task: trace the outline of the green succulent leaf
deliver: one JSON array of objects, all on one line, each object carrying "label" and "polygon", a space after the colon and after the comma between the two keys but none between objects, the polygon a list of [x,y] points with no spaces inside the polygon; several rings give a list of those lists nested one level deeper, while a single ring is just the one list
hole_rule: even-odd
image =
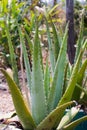
[{"label": "green succulent leaf", "polygon": [[74,102],[72,101],[67,103],[66,103],[58,107],[51,112],[41,123],[37,126],[36,130],[53,130],[51,129],[56,127],[54,127],[55,125],[55,121],[56,123],[57,121],[58,125],[63,115],[66,108],[72,104],[74,104]]},{"label": "green succulent leaf", "polygon": [[38,26],[36,26],[36,30],[34,44],[33,52],[32,61],[32,77],[31,82],[32,80],[31,87],[31,96],[32,104],[31,102],[32,108],[32,114],[34,119],[37,125],[38,124],[45,118],[45,117],[47,113],[46,97],[45,96],[44,86],[43,75],[44,77],[42,67],[41,62],[42,64],[41,59],[40,52],[39,48],[40,50],[40,44],[38,34]]},{"label": "green succulent leaf", "polygon": [[78,126],[81,122],[86,121],[87,121],[87,116],[86,116],[79,118],[79,119],[72,122],[64,127],[63,130],[74,130],[76,126]]},{"label": "green succulent leaf", "polygon": [[48,59],[46,62],[46,67],[44,77],[44,86],[46,99],[48,100],[48,98],[50,87],[50,72],[48,63]]},{"label": "green succulent leaf", "polygon": [[54,49],[55,61],[57,61],[58,56],[60,48],[59,38],[57,30],[53,22],[52,23],[52,18],[50,16],[50,19],[52,27],[53,32],[54,44]]},{"label": "green succulent leaf", "polygon": [[31,71],[29,61],[27,52],[26,47],[24,42],[24,38],[22,32],[22,31],[18,24],[16,25],[18,25],[18,29],[20,38],[20,42],[22,45],[23,54],[24,60],[26,71],[27,78],[28,84],[28,86],[31,90]]},{"label": "green succulent leaf", "polygon": [[29,36],[26,31],[27,30],[24,30],[25,36],[28,42],[29,47],[30,51],[31,55],[33,51],[33,44],[29,37]]},{"label": "green succulent leaf", "polygon": [[77,84],[82,85],[82,83],[85,73],[87,66],[87,58],[83,63],[78,73],[78,75]]},{"label": "green succulent leaf", "polygon": [[64,77],[63,90],[63,94],[65,92],[68,81],[67,78],[68,78],[69,68],[69,63],[66,63],[65,70]]},{"label": "green succulent leaf", "polygon": [[63,117],[60,122],[57,128],[57,130],[59,130],[63,129],[63,127],[69,123],[70,123],[71,120],[76,116],[80,109],[79,107],[72,107]]},{"label": "green succulent leaf", "polygon": [[1,69],[0,69],[2,73],[3,73],[6,78],[9,88],[10,89],[13,101],[16,111],[17,114],[20,120],[22,125],[25,130],[30,130],[35,128],[36,126],[34,122],[28,107],[24,100],[22,95],[20,91],[15,83],[10,76],[5,70]]},{"label": "green succulent leaf", "polygon": [[[63,89],[64,74],[64,72],[66,61],[66,56],[67,42],[67,36],[68,28],[66,27],[65,33],[62,44],[60,50],[57,61],[55,68],[54,75],[51,88],[50,90],[48,102],[48,106],[49,108],[48,107],[49,112],[56,107],[62,95]],[[60,69],[61,68],[63,69]]]},{"label": "green succulent leaf", "polygon": [[[82,65],[78,73],[77,82],[78,85],[81,86],[82,86],[83,81],[85,72],[87,65],[87,58]],[[80,98],[82,90],[77,86],[76,86],[73,93],[72,99],[78,101]],[[78,95],[78,96],[77,97],[77,95]]]},{"label": "green succulent leaf", "polygon": [[13,73],[13,77],[15,81],[19,88],[19,81],[18,76],[18,72],[16,60],[16,57],[13,46],[11,39],[10,31],[8,25],[6,23],[5,30],[6,28],[6,33],[8,41],[9,50],[10,54],[11,62]]},{"label": "green succulent leaf", "polygon": [[54,74],[55,62],[56,64],[55,60],[55,56],[53,48],[52,41],[50,33],[50,31],[47,19],[45,17],[46,22],[47,34],[48,39],[49,51],[50,60],[52,72],[52,76]]},{"label": "green succulent leaf", "polygon": [[79,67],[82,56],[83,53],[87,45],[87,41],[86,39],[81,49],[77,60],[72,72],[68,85],[66,90],[58,105],[62,105],[63,103],[68,102],[71,100],[75,87],[76,83],[77,83],[77,79],[78,75]]}]

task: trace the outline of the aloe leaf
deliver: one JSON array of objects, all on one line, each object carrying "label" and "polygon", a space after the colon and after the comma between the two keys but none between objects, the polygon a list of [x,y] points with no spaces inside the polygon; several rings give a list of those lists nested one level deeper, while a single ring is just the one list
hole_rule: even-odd
[{"label": "aloe leaf", "polygon": [[50,60],[52,72],[52,76],[54,74],[55,62],[55,57],[53,49],[52,40],[50,34],[49,26],[48,23],[47,19],[45,19],[46,21],[47,34],[48,39],[49,51]]},{"label": "aloe leaf", "polygon": [[46,98],[48,101],[48,97],[50,88],[50,72],[48,63],[48,59],[46,62],[46,65],[44,77],[44,86]]},{"label": "aloe leaf", "polygon": [[60,50],[57,61],[55,68],[54,75],[51,88],[50,90],[48,102],[49,112],[56,107],[62,95],[63,89],[64,74],[64,72],[66,61],[66,56],[67,42],[67,34],[68,28],[66,27],[65,33],[62,44]]},{"label": "aloe leaf", "polygon": [[80,102],[86,106],[87,106],[87,90],[85,89],[81,86],[76,85],[81,89],[82,92],[83,90],[84,95],[83,96],[80,100]]},{"label": "aloe leaf", "polygon": [[44,77],[44,71],[43,62],[42,52],[41,48],[42,49],[39,41],[39,52],[40,60],[40,64],[42,68],[43,75]]},{"label": "aloe leaf", "polygon": [[81,122],[86,121],[87,121],[87,116],[83,116],[85,117],[82,117],[79,119],[72,122],[64,127],[63,130],[74,130],[76,126],[78,126]]},{"label": "aloe leaf", "polygon": [[63,103],[68,102],[71,100],[75,87],[75,86],[77,82],[78,73],[79,69],[80,61],[82,57],[82,55],[87,45],[87,41],[86,39],[80,51],[80,53],[77,60],[72,72],[72,74],[69,81],[67,88],[65,92],[58,105],[62,105]]},{"label": "aloe leaf", "polygon": [[82,83],[85,73],[87,66],[87,58],[83,63],[81,68],[80,69],[78,73],[79,76],[78,77],[77,84],[82,85]]},{"label": "aloe leaf", "polygon": [[70,123],[71,120],[76,116],[80,109],[79,107],[72,107],[63,117],[60,122],[57,128],[57,130],[59,130],[63,129],[63,127],[69,123]]},{"label": "aloe leaf", "polygon": [[6,23],[5,30],[6,28],[6,33],[8,41],[9,50],[11,59],[11,63],[13,72],[13,77],[19,88],[19,81],[18,76],[18,72],[16,60],[16,56],[14,52],[14,50],[11,39],[11,36],[9,32],[9,28],[8,27]]},{"label": "aloe leaf", "polygon": [[[26,130],[30,130],[35,128],[36,126],[34,122],[30,112],[28,108],[26,103],[25,102],[21,93],[17,86],[10,76],[5,70],[1,69],[0,69],[2,73],[3,73],[6,78],[9,88],[11,92],[12,97],[15,108],[18,116],[24,129]],[[20,108],[21,107],[23,108]]]},{"label": "aloe leaf", "polygon": [[53,36],[54,40],[54,49],[55,61],[57,61],[58,56],[60,48],[59,39],[57,30],[53,22],[52,23],[52,18],[50,17],[52,27],[54,38]]},{"label": "aloe leaf", "polygon": [[54,127],[56,120],[58,124],[59,123],[64,113],[65,109],[69,106],[75,102],[72,101],[67,103],[66,103],[58,107],[51,112],[41,123],[37,126],[36,130],[52,130],[53,127],[54,129]]},{"label": "aloe leaf", "polygon": [[67,62],[65,68],[64,78],[63,89],[63,93],[64,93],[66,89],[67,83],[68,79],[67,81],[68,75],[68,70],[69,72],[68,68],[69,70],[69,64]]},{"label": "aloe leaf", "polygon": [[31,95],[32,105],[31,103],[32,107],[32,114],[34,119],[37,124],[41,122],[43,120],[47,113],[47,108],[45,94],[44,87],[43,76],[43,72],[41,64],[41,60],[40,57],[41,59],[40,53],[40,49],[39,51],[40,47],[40,44],[38,34],[38,24],[36,27],[35,37],[34,44],[33,52],[32,61],[32,77],[31,82],[32,80],[31,87]]},{"label": "aloe leaf", "polygon": [[25,32],[25,36],[28,42],[29,48],[30,49],[30,53],[32,53],[33,49],[33,44],[30,39],[26,31]]},{"label": "aloe leaf", "polygon": [[[82,86],[84,76],[87,65],[87,58],[82,65],[78,73],[77,82],[78,85]],[[76,86],[73,93],[72,99],[78,101],[80,98],[81,92],[82,92],[80,88],[77,86]],[[77,95],[78,95],[78,96],[77,97]]]},{"label": "aloe leaf", "polygon": [[18,24],[17,24],[20,37],[20,43],[22,44],[22,48],[23,52],[24,60],[26,71],[27,78],[28,84],[28,86],[31,90],[31,73],[29,61],[27,52],[26,47],[24,42],[24,38],[22,32],[22,31],[19,26]]}]

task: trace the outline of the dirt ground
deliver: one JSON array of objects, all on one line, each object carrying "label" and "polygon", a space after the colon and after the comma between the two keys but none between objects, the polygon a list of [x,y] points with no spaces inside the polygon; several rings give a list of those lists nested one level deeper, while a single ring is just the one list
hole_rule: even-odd
[{"label": "dirt ground", "polygon": [[14,104],[13,106],[11,95],[7,84],[2,74],[0,72],[0,113],[4,113],[2,114],[8,113],[14,111]]}]

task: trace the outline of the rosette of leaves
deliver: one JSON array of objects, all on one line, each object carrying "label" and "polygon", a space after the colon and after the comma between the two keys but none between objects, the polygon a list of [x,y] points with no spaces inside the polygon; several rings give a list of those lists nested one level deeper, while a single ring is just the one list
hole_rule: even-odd
[{"label": "rosette of leaves", "polygon": [[[36,26],[34,42],[31,46],[32,50],[32,70],[30,69],[30,65],[28,59],[28,55],[26,49],[25,42],[22,30],[18,24],[18,28],[20,37],[20,42],[22,45],[23,54],[26,71],[27,78],[27,82],[29,87],[30,95],[30,106],[27,105],[24,99],[22,94],[18,88],[17,84],[15,82],[11,77],[5,70],[1,69],[0,69],[2,73],[3,73],[7,80],[9,88],[11,92],[14,105],[18,116],[22,125],[25,130],[43,130],[41,129],[48,130],[57,129],[59,130],[63,128],[67,130],[67,129],[75,127],[78,123],[82,121],[87,119],[87,116],[83,118],[79,121],[77,119],[76,123],[70,123],[71,119],[78,113],[79,109],[74,109],[76,113],[72,112],[72,108],[69,113],[73,113],[71,114],[67,114],[67,115],[63,117],[65,109],[72,104],[74,103],[71,101],[73,93],[74,92],[78,77],[80,63],[82,56],[83,53],[87,44],[87,40],[85,40],[83,45],[82,46],[78,56],[75,63],[68,83],[66,89],[63,94],[64,79],[65,73],[65,69],[67,58],[66,52],[67,48],[67,35],[68,27],[66,27],[65,32],[60,44],[59,41],[58,34],[55,26],[52,22],[53,35],[55,40],[53,45],[52,40],[50,34],[50,30],[49,25],[47,19],[46,21],[47,33],[49,48],[50,62],[50,66],[48,65],[48,61],[47,63],[45,73],[44,71],[44,67],[43,67],[41,50],[38,27],[39,28],[37,20],[36,22]],[[58,50],[57,50],[56,46],[59,46]],[[54,45],[56,47],[51,47]],[[66,120],[63,119],[66,118]],[[30,44],[32,43],[31,41]],[[69,123],[70,125],[68,126]]]}]

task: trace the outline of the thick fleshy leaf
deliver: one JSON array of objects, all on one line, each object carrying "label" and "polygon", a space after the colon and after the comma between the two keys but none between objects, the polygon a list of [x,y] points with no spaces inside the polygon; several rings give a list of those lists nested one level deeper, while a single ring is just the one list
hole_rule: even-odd
[{"label": "thick fleshy leaf", "polygon": [[48,102],[49,112],[56,107],[62,95],[63,89],[64,74],[64,72],[66,61],[66,56],[67,42],[67,34],[68,28],[66,27],[65,33],[62,44],[60,50],[57,61],[55,68],[54,75],[51,88],[50,90]]},{"label": "thick fleshy leaf", "polygon": [[[87,58],[82,65],[78,73],[77,82],[78,85],[82,86],[83,81],[85,72],[87,65]],[[72,100],[74,100],[78,101],[80,98],[82,90],[77,86],[76,85],[74,92],[73,93]],[[77,95],[78,95],[78,96],[77,97]]]},{"label": "thick fleshy leaf", "polygon": [[80,88],[83,92],[84,94],[82,98],[81,97],[80,102],[86,106],[87,108],[87,90],[83,88],[82,89],[82,85]]},{"label": "thick fleshy leaf", "polygon": [[49,27],[47,19],[46,20],[47,36],[48,40],[49,52],[50,62],[51,64],[52,76],[54,75],[55,63],[56,63],[55,60],[55,56],[53,48],[51,36]]},{"label": "thick fleshy leaf", "polygon": [[9,52],[10,54],[11,62],[13,74],[13,77],[17,85],[19,86],[18,72],[16,60],[16,54],[15,56],[13,45],[11,39],[10,31],[7,24],[6,23],[5,30],[6,28],[6,33],[8,41]]},{"label": "thick fleshy leaf", "polygon": [[17,114],[19,118],[24,129],[29,130],[34,129],[36,126],[34,122],[28,107],[27,108],[27,104],[26,104],[22,95],[20,91],[15,83],[10,76],[5,70],[1,69],[1,71],[4,75],[6,78],[9,88],[10,89],[13,101],[16,111]]},{"label": "thick fleshy leaf", "polygon": [[29,37],[29,36],[25,30],[24,30],[25,32],[25,36],[28,42],[29,50],[30,48],[30,52],[32,55],[33,48],[33,44]]},{"label": "thick fleshy leaf", "polygon": [[50,19],[52,27],[53,32],[53,36],[54,40],[53,38],[54,42],[54,49],[55,61],[57,61],[58,56],[60,48],[59,38],[57,30],[53,22],[52,23],[52,18],[50,16]]},{"label": "thick fleshy leaf", "polygon": [[63,94],[65,91],[67,86],[68,80],[67,80],[69,72],[69,63],[67,61],[65,68],[64,78],[63,89]]},{"label": "thick fleshy leaf", "polygon": [[18,24],[18,29],[20,37],[20,42],[22,45],[23,54],[25,66],[27,78],[28,84],[28,86],[31,90],[31,71],[29,61],[27,52],[26,47],[24,42],[24,38],[22,32],[22,31],[19,26]]},{"label": "thick fleshy leaf", "polygon": [[79,107],[73,107],[69,110],[68,111],[65,115],[64,115],[59,124],[57,128],[57,130],[59,130],[63,129],[63,127],[69,123],[70,123],[71,120],[76,116],[80,109]]},{"label": "thick fleshy leaf", "polygon": [[46,99],[48,100],[48,98],[50,87],[50,72],[48,63],[48,59],[46,62],[46,67],[44,77],[44,86]]},{"label": "thick fleshy leaf", "polygon": [[42,67],[41,62],[42,64],[41,59],[40,52],[39,48],[40,50],[40,46],[38,34],[38,26],[36,26],[36,31],[35,35],[34,46],[32,60],[32,75],[31,82],[32,80],[31,87],[31,99],[32,103],[31,101],[32,109],[32,114],[34,119],[37,124],[39,124],[45,117],[47,113],[47,108],[45,95],[44,86],[43,75],[44,77]]},{"label": "thick fleshy leaf", "polygon": [[59,125],[59,123],[64,113],[65,109],[69,106],[75,102],[72,101],[67,103],[66,103],[58,107],[51,112],[41,123],[37,126],[36,130],[52,130],[52,128],[56,128],[54,126],[56,121]]},{"label": "thick fleshy leaf", "polygon": [[75,87],[75,86],[77,82],[78,73],[79,69],[80,61],[82,57],[82,55],[87,45],[87,40],[85,40],[84,44],[81,49],[80,52],[79,56],[78,57],[77,61],[73,69],[72,74],[69,81],[67,88],[65,92],[58,105],[62,105],[63,103],[68,102],[71,100]]},{"label": "thick fleshy leaf", "polygon": [[80,124],[81,122],[86,121],[87,121],[87,116],[83,116],[85,117],[82,117],[79,119],[72,122],[64,127],[63,130],[74,130],[76,126]]}]

